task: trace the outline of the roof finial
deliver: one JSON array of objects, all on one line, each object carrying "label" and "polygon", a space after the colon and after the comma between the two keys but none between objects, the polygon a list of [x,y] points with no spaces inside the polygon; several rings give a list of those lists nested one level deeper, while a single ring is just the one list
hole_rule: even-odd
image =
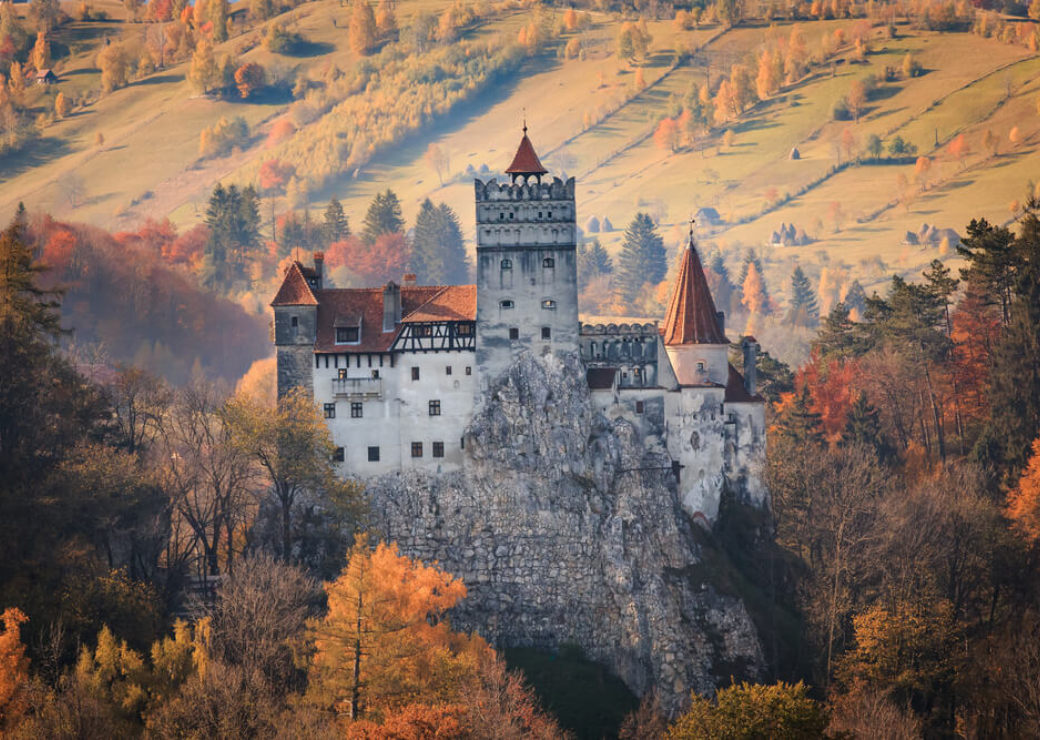
[{"label": "roof finial", "polygon": [[526,121],[526,110],[525,106],[522,110],[522,116],[523,124],[522,131],[526,137],[528,129]]},{"label": "roof finial", "polygon": [[694,231],[695,219],[692,213],[689,220],[689,245],[691,248],[695,246]]}]

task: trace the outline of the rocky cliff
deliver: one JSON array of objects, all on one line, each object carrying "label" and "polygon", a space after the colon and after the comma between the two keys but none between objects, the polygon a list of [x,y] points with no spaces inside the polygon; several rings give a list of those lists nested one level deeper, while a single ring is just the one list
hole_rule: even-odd
[{"label": "rocky cliff", "polygon": [[690,691],[709,692],[735,670],[753,678],[765,664],[756,631],[741,601],[719,594],[698,577],[699,552],[693,523],[681,507],[663,443],[657,438],[642,439],[637,429],[624,419],[610,420],[593,411],[579,358],[522,356],[494,386],[466,434],[467,463],[463,472],[441,475],[410,473],[388,475],[368,483],[373,511],[384,533],[409,555],[438,563],[464,580],[470,594],[452,618],[457,628],[474,629],[499,646],[527,646],[551,649],[570,642],[581,646],[589,657],[605,663],[639,695],[655,687],[666,704],[674,709]]}]

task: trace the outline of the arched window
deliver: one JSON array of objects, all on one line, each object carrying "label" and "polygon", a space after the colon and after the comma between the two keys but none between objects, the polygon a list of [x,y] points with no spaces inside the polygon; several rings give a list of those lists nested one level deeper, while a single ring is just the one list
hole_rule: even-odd
[{"label": "arched window", "polygon": [[544,299],[541,304],[542,308],[551,310],[556,308],[556,301],[551,299]]}]

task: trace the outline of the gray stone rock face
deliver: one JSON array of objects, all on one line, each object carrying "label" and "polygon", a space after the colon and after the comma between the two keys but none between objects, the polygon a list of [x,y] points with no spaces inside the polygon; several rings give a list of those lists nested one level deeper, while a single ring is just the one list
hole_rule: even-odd
[{"label": "gray stone rock face", "polygon": [[452,616],[455,627],[479,632],[495,645],[554,649],[565,643],[579,644],[590,658],[605,663],[638,695],[655,688],[668,708],[676,708],[692,690],[708,694],[735,669],[754,679],[765,665],[757,633],[741,601],[717,593],[695,576],[700,561],[693,523],[682,509],[666,452],[658,441],[641,439],[637,427],[622,418],[612,422],[594,412],[577,355],[532,357],[524,352],[492,387],[466,434],[467,463],[460,472],[436,476],[415,471],[387,475],[367,483],[373,514],[385,537],[398,543],[403,553],[440,565],[465,581],[469,594]]}]

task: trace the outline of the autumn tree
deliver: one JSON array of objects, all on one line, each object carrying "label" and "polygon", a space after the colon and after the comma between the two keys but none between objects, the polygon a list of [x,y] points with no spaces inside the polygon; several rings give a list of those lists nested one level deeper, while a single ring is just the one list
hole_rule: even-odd
[{"label": "autumn tree", "polygon": [[222,82],[222,73],[214,54],[212,45],[204,39],[199,41],[194,50],[188,75],[188,79],[197,93],[205,94],[219,87]]},{"label": "autumn tree", "polygon": [[360,513],[359,492],[357,486],[340,478],[333,462],[335,448],[328,427],[309,394],[302,389],[295,389],[279,399],[273,409],[258,398],[233,397],[223,411],[231,429],[235,446],[255,459],[269,488],[277,530],[276,540],[281,559],[287,563],[313,557],[324,563],[336,555],[337,542],[329,542],[327,548],[317,553],[308,552],[315,544],[304,524],[320,513],[328,526],[345,530],[356,522]]},{"label": "autumn tree", "polygon": [[117,42],[106,45],[99,54],[97,62],[101,72],[102,87],[105,93],[109,93],[125,85],[127,81],[127,69],[128,63],[126,51],[121,43]]},{"label": "autumn tree", "polygon": [[392,190],[388,189],[383,193],[376,193],[366,213],[362,234],[363,240],[371,245],[380,235],[401,232],[404,227],[404,222],[401,212],[400,202],[397,196]]},{"label": "autumn tree", "polygon": [[55,114],[59,119],[66,118],[71,111],[71,105],[67,97],[61,92],[59,92],[55,99]]},{"label": "autumn tree", "polygon": [[31,53],[31,61],[36,70],[40,71],[51,67],[51,57],[50,48],[44,32],[39,32]]},{"label": "autumn tree", "polygon": [[681,133],[676,119],[668,117],[666,117],[660,121],[654,133],[654,142],[659,148],[667,150],[673,153],[679,149],[681,141]]},{"label": "autumn tree", "polygon": [[863,112],[866,106],[867,100],[867,85],[861,80],[855,80],[850,87],[849,93],[846,97],[846,103],[851,114],[853,115],[854,121],[858,122],[860,116]]},{"label": "autumn tree", "polygon": [[910,52],[907,52],[902,61],[902,70],[904,78],[910,79],[921,74],[922,70],[920,63],[917,60]]},{"label": "autumn tree", "polygon": [[374,48],[378,39],[376,18],[371,6],[366,0],[354,0],[349,25],[349,41],[351,49],[358,55],[368,55]]},{"label": "autumn tree", "polygon": [[398,33],[398,27],[397,20],[392,0],[380,0],[376,16],[376,28],[378,33],[381,38],[394,38]]},{"label": "autumn tree", "polygon": [[629,225],[625,233],[615,275],[614,282],[617,298],[623,305],[632,305],[643,291],[643,286],[647,284],[655,286],[664,279],[667,272],[667,259],[664,244],[651,217],[645,213],[638,213]]},{"label": "autumn tree", "polygon": [[772,685],[742,683],[719,689],[714,700],[693,693],[691,707],[679,717],[669,729],[668,740],[699,740],[703,738],[770,738],[774,740],[816,740],[824,736],[828,721],[826,712],[809,694],[809,687],[802,683],[792,684],[782,682]]},{"label": "autumn tree", "polygon": [[266,71],[263,66],[254,62],[250,62],[239,67],[236,71],[234,77],[237,88],[242,98],[246,99],[262,89],[266,84]]},{"label": "autumn tree", "polygon": [[965,158],[970,150],[966,137],[962,132],[956,136],[950,143],[947,148],[949,154],[960,162],[963,169],[965,162]]},{"label": "autumn tree", "polygon": [[3,629],[0,633],[0,733],[6,734],[14,729],[26,708],[25,692],[29,679],[28,671],[29,663],[20,634],[20,625],[29,620],[18,608],[7,608],[0,616]]},{"label": "autumn tree", "polygon": [[33,23],[37,31],[46,33],[53,30],[57,25],[62,13],[59,0],[30,0],[28,12],[28,17]]},{"label": "autumn tree", "polygon": [[618,30],[617,43],[617,53],[620,58],[630,62],[635,60],[644,58],[648,52],[653,39],[644,20],[638,22],[624,21]]},{"label": "autumn tree", "polygon": [[[762,276],[756,263],[751,261],[747,266],[745,277],[741,287],[741,303],[749,312],[748,327],[755,326],[757,321],[763,316],[769,312],[769,301],[766,293]],[[751,335],[755,333],[749,329],[744,333]]]},{"label": "autumn tree", "polygon": [[450,703],[457,697],[459,679],[476,672],[480,655],[490,649],[478,636],[468,636],[452,631],[444,614],[467,595],[462,581],[441,570],[400,555],[395,544],[379,543],[372,549],[366,537],[361,537],[350,551],[346,566],[338,578],[326,586],[329,612],[312,626],[316,652],[310,676],[312,691],[318,701],[355,720],[363,716],[377,718],[418,699],[434,704]]},{"label": "autumn tree", "polygon": [[411,268],[417,275],[421,284],[444,285],[463,284],[468,278],[468,263],[460,224],[455,212],[446,204],[435,205],[427,198],[421,205],[417,215],[412,240]]}]

